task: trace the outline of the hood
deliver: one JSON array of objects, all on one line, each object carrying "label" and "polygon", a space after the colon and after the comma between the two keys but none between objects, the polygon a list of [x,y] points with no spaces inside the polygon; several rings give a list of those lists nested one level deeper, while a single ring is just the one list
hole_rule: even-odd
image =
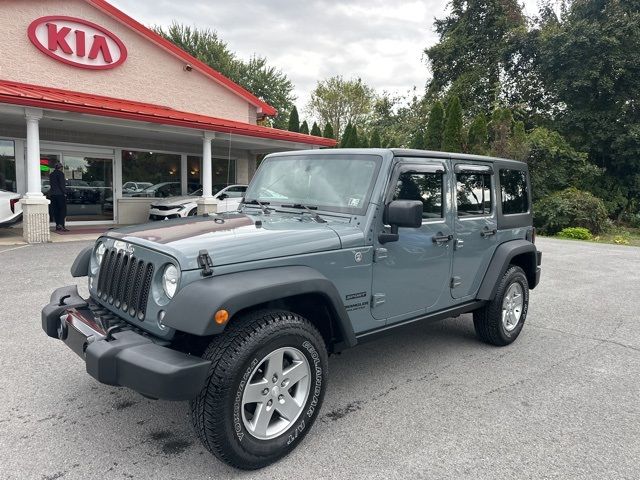
[{"label": "hood", "polygon": [[[202,216],[190,217],[123,228],[109,231],[107,236],[169,254],[178,260],[182,270],[190,270],[199,268],[197,258],[201,250],[206,250],[212,259],[214,267],[236,263],[338,249],[342,247],[341,237],[331,225],[335,222],[317,223],[307,215],[284,214],[274,213],[267,215],[249,215],[238,213],[229,213],[206,217]],[[356,232],[360,232],[359,244],[364,245],[364,236],[360,230],[349,226],[348,220],[340,219],[342,224],[340,228],[348,237],[350,246],[354,244]]]}]

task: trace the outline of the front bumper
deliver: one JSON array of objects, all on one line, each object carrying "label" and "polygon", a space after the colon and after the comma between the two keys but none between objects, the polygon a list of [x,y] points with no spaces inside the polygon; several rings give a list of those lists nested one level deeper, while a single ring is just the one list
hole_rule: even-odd
[{"label": "front bumper", "polygon": [[211,362],[168,348],[163,341],[131,329],[115,329],[110,334],[106,331],[98,313],[100,307],[80,297],[75,286],[58,288],[52,293],[51,302],[42,309],[42,328],[50,337],[60,339],[77,354],[85,360],[87,372],[99,382],[109,385],[126,387],[152,398],[170,400],[188,400],[194,398],[202,389],[205,383]]}]

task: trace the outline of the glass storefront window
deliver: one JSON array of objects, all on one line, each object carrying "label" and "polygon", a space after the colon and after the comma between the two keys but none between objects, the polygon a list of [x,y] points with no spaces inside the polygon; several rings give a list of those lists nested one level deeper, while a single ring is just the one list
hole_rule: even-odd
[{"label": "glass storefront window", "polygon": [[144,151],[133,151],[127,150],[122,152],[122,192],[124,197],[166,197],[177,196],[181,194],[180,168],[181,162],[181,155],[150,152]]},{"label": "glass storefront window", "polygon": [[43,153],[40,159],[41,183],[42,191],[45,196],[50,197],[50,183],[49,176],[57,163],[61,163],[65,178],[66,192],[65,198],[67,210],[67,221],[113,220],[114,216],[113,207],[113,159],[74,153],[53,154]]},{"label": "glass storefront window", "polygon": [[0,189],[15,192],[17,191],[15,161],[15,145],[13,140],[0,140]]},{"label": "glass storefront window", "polygon": [[[220,189],[227,185],[236,183],[236,161],[232,159],[212,158],[212,184],[214,187],[214,195],[217,186]],[[188,156],[187,166],[189,193],[201,187],[201,157],[197,156]],[[192,188],[194,184],[198,184],[197,188]]]}]

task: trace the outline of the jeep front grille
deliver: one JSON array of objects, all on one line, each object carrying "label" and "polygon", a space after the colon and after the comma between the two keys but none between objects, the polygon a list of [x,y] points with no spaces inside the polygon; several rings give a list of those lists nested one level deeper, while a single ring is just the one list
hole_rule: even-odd
[{"label": "jeep front grille", "polygon": [[99,299],[127,313],[132,317],[136,317],[140,320],[144,320],[145,312],[154,269],[153,264],[144,262],[125,252],[110,248],[105,251],[101,265],[98,278],[97,291]]}]

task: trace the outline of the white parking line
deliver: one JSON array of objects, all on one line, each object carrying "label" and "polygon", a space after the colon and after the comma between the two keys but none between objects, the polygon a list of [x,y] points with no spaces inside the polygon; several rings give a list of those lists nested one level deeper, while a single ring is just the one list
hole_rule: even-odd
[{"label": "white parking line", "polygon": [[29,247],[31,245],[21,245],[23,246],[19,246],[11,248],[4,250],[0,250],[0,254],[23,248]]}]

